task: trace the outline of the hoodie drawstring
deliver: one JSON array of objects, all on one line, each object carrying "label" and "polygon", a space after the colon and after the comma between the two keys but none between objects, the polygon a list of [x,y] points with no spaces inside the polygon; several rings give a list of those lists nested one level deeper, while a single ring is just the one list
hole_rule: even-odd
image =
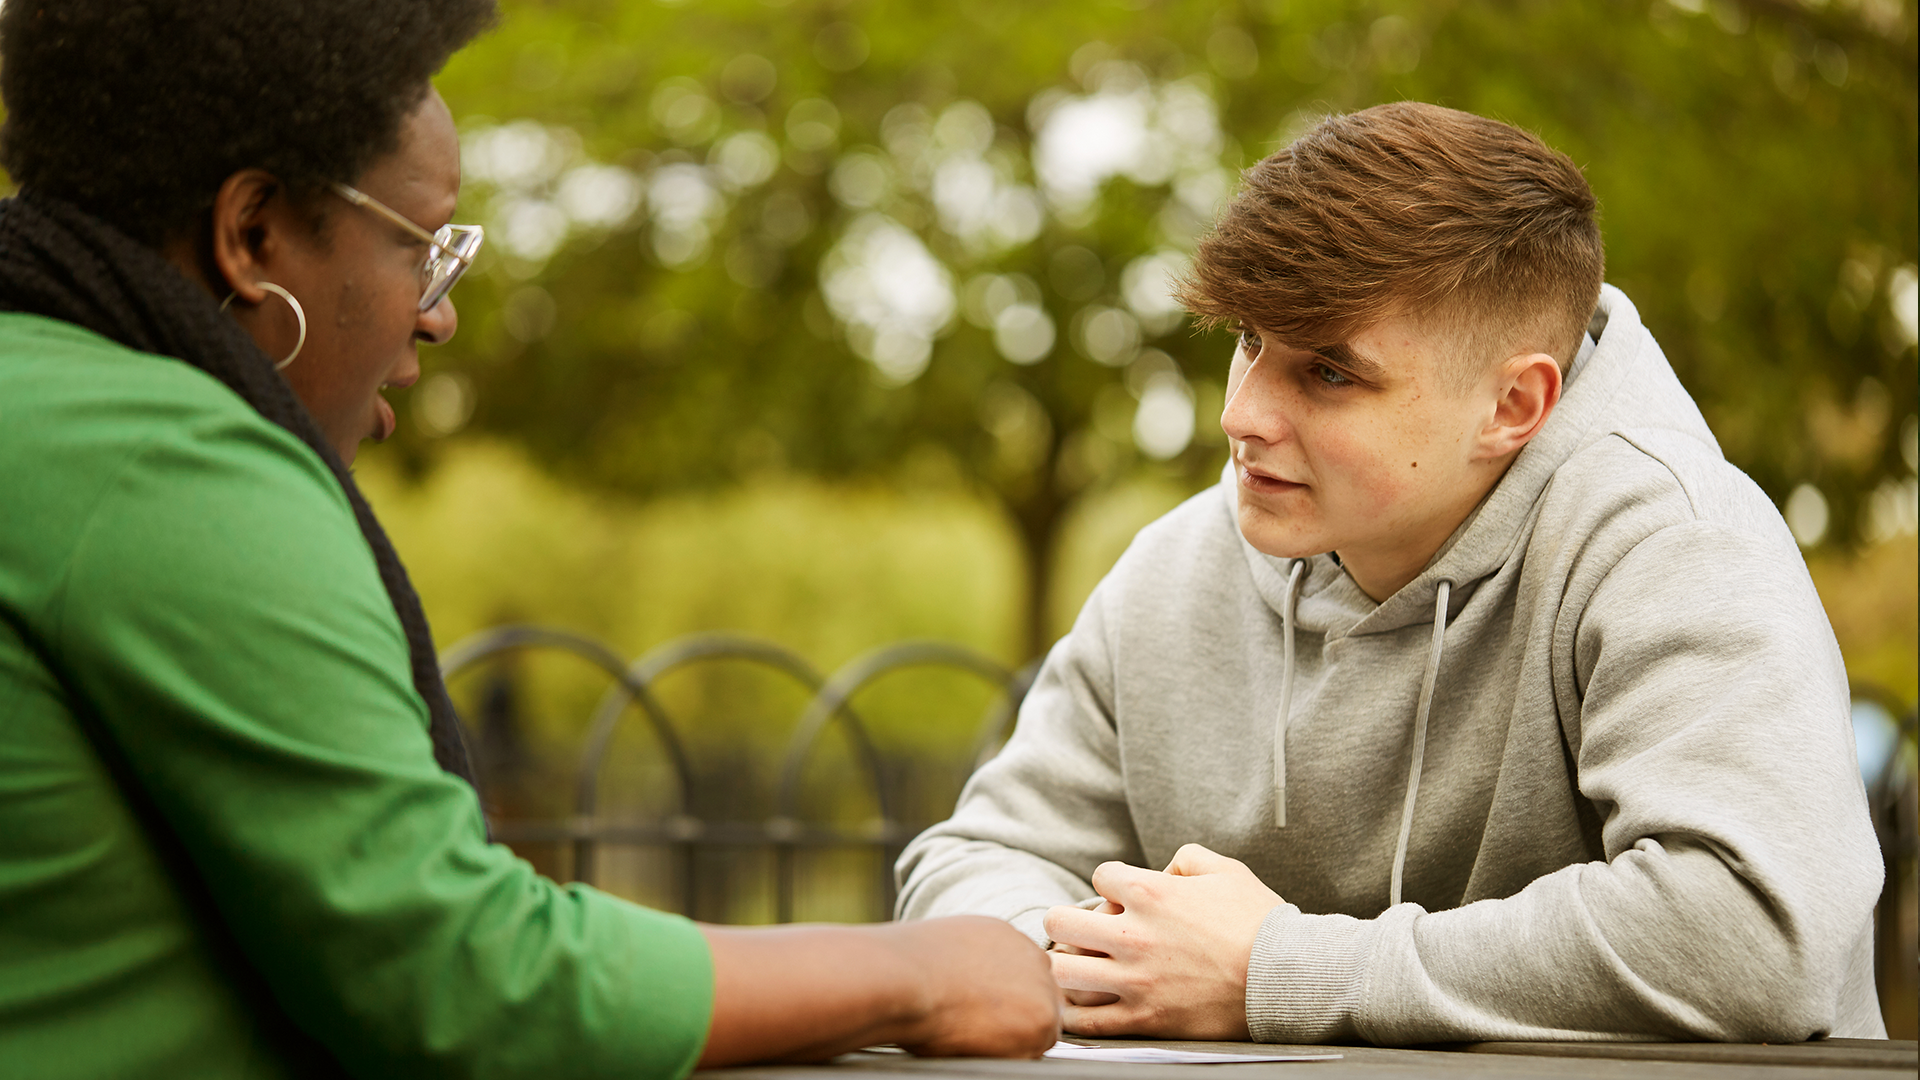
[{"label": "hoodie drawstring", "polygon": [[1436,609],[1431,644],[1417,707],[1410,765],[1402,819],[1391,874],[1389,907],[1401,903],[1404,868],[1422,769],[1430,714],[1443,647],[1451,586],[1451,582],[1443,580],[1437,583]]},{"label": "hoodie drawstring", "polygon": [[1303,560],[1295,559],[1288,578],[1282,609],[1283,629],[1283,677],[1278,715],[1275,728],[1273,758],[1275,794],[1275,819],[1277,827],[1286,827],[1286,730],[1291,704],[1295,662],[1295,646],[1293,621],[1299,581],[1305,564]]}]

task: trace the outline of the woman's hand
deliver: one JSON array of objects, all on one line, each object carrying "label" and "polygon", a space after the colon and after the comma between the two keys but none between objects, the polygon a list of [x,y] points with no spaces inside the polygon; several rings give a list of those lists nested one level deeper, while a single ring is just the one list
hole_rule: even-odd
[{"label": "woman's hand", "polygon": [[1059,1029],[1060,997],[1044,953],[1002,921],[981,917],[958,917],[870,926],[805,926],[766,928],[702,927],[713,955],[716,999],[701,1067],[773,1060],[822,1060],[865,1045],[894,1042],[920,1055],[1038,1057],[1054,1043]]},{"label": "woman's hand", "polygon": [[917,1030],[893,1040],[912,1052],[926,1056],[985,1056],[1037,1058],[1054,1044],[1059,1033],[1060,997],[1045,954],[1023,935],[1001,920],[972,916],[892,924],[878,929],[892,931],[921,966],[929,999]]}]

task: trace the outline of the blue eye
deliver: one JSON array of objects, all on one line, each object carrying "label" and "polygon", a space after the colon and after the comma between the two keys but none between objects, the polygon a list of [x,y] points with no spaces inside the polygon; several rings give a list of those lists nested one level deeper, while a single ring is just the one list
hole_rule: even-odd
[{"label": "blue eye", "polygon": [[1315,374],[1322,384],[1330,386],[1340,386],[1351,385],[1352,381],[1336,369],[1324,363],[1316,363],[1311,366]]}]

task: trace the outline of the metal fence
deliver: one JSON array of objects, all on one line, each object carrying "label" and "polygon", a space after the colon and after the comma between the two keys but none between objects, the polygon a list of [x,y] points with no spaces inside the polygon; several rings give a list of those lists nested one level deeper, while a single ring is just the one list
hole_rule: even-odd
[{"label": "metal fence", "polygon": [[[473,635],[443,652],[440,665],[448,680],[506,654],[552,649],[584,660],[605,675],[609,685],[594,711],[574,769],[571,815],[561,820],[495,820],[494,838],[509,843],[568,845],[573,879],[595,884],[600,850],[609,845],[650,847],[671,853],[679,911],[694,914],[700,876],[696,852],[706,848],[758,848],[772,852],[776,922],[793,921],[798,853],[836,849],[866,850],[879,856],[873,888],[878,913],[885,918],[894,901],[893,862],[907,841],[926,823],[904,821],[885,779],[889,766],[851,700],[879,678],[907,668],[943,668],[965,673],[987,684],[995,693],[973,736],[968,763],[975,765],[991,756],[1003,740],[1036,668],[1014,671],[974,650],[944,642],[908,641],[879,648],[857,657],[826,678],[797,653],[772,643],[733,634],[699,634],[675,639],[628,663],[606,644],[574,632],[529,625],[508,625]],[[779,772],[772,815],[761,820],[730,820],[696,815],[698,775],[688,752],[681,725],[652,690],[655,682],[672,671],[721,660],[761,666],[798,684],[810,696],[792,729]],[[601,779],[616,732],[635,715],[652,735],[676,782],[675,811],[658,820],[638,823],[608,820],[601,814]],[[849,739],[860,771],[877,804],[878,819],[854,827],[804,818],[800,806],[802,774],[828,727],[837,724]]]}]

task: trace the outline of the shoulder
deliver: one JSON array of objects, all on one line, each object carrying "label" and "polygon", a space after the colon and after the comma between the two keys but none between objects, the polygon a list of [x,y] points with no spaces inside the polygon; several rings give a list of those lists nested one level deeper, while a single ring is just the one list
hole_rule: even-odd
[{"label": "shoulder", "polygon": [[[216,459],[290,475],[345,504],[323,461],[293,435],[263,417],[216,378],[182,361],[134,351],[72,324],[30,315],[4,314],[0,316],[0,484],[10,485],[9,495],[25,495],[20,477],[58,478],[82,485],[105,483],[133,458],[180,464],[182,458]],[[65,501],[73,505],[79,492],[68,486]]]},{"label": "shoulder", "polygon": [[35,316],[0,314],[0,503],[16,511],[0,534],[0,569],[15,571],[13,595],[0,597],[10,605],[32,607],[34,588],[48,589],[80,551],[105,546],[149,569],[165,554],[200,563],[301,536],[329,546],[354,538],[342,554],[372,564],[344,494],[321,459],[293,435],[264,418],[218,380],[182,361],[133,351],[76,326]]},{"label": "shoulder", "polygon": [[1113,661],[1125,656],[1129,664],[1176,665],[1196,653],[1211,655],[1250,620],[1258,621],[1265,610],[1225,491],[1214,484],[1139,531],[1122,556],[1095,589],[1080,613],[1071,636],[1075,649],[1091,649]]},{"label": "shoulder", "polygon": [[251,428],[298,446],[299,441],[262,417],[216,378],[180,360],[133,350],[73,324],[32,315],[9,313],[0,315],[0,401],[6,410],[6,447],[13,452],[24,446],[69,445],[85,441],[125,446],[158,435],[182,432],[182,421],[207,421],[237,428]]},{"label": "shoulder", "polygon": [[1621,429],[1595,442],[1563,463],[1542,495],[1535,537],[1559,548],[1578,548],[1587,564],[1612,565],[1652,536],[1678,528],[1673,538],[1694,537],[1696,542],[1802,566],[1797,546],[1775,506],[1752,480],[1722,457],[1718,449],[1678,432],[1661,429]]},{"label": "shoulder", "polygon": [[85,394],[87,390],[133,390],[145,395],[215,400],[206,391],[219,388],[238,405],[238,399],[208,375],[180,361],[137,351],[70,322],[35,315],[9,312],[0,314],[0,356],[6,357],[0,375],[14,389],[55,397]]},{"label": "shoulder", "polygon": [[1796,542],[1766,494],[1713,447],[1673,431],[1625,429],[1603,438],[1562,465],[1544,497],[1528,560],[1555,567],[1562,613],[1574,616],[1579,635],[1590,645],[1625,639],[1655,643],[1667,654],[1682,654],[1711,639],[1723,646],[1738,640],[1757,654],[1779,646],[1837,656],[1822,606]]},{"label": "shoulder", "polygon": [[1159,603],[1168,598],[1193,596],[1196,592],[1212,592],[1249,576],[1237,527],[1227,496],[1218,484],[1203,490],[1139,531],[1103,582],[1102,589],[1129,603]]}]

